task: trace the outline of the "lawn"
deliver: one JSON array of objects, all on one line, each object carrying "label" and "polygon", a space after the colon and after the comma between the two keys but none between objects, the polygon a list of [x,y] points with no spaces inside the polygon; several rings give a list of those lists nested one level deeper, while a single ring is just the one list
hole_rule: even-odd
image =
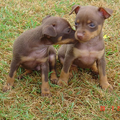
[{"label": "lawn", "polygon": [[[119,120],[120,118],[120,1],[118,0],[98,0],[100,1],[94,0],[58,0],[60,1],[54,0],[0,0],[0,62],[0,120]],[[106,7],[113,9],[114,13],[110,18],[105,21],[103,30],[104,36],[106,54],[107,70],[108,79],[109,83],[113,86],[114,90],[111,92],[103,91],[99,86],[99,81],[98,76],[94,76],[89,69],[79,69],[78,73],[74,73],[74,77],[69,81],[69,86],[65,88],[64,87],[60,87],[49,82],[52,95],[52,98],[41,97],[40,93],[41,93],[40,87],[42,83],[41,82],[41,73],[36,71],[31,74],[26,76],[23,80],[17,80],[17,76],[24,72],[24,68],[19,68],[15,80],[15,87],[10,91],[5,93],[1,91],[6,79],[9,72],[12,55],[12,47],[15,39],[23,32],[31,28],[33,28],[41,24],[43,18],[47,15],[60,16],[68,20],[73,28],[74,28],[75,13],[69,16],[72,6],[78,4],[82,6],[86,5],[90,5]],[[60,73],[61,69],[59,62],[57,62],[57,66],[58,78]],[[59,48],[59,46],[57,45],[53,47]]]}]

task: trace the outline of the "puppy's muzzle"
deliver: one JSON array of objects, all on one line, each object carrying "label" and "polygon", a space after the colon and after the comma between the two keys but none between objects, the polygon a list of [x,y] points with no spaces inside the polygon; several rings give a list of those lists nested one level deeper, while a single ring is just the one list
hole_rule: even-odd
[{"label": "puppy's muzzle", "polygon": [[84,33],[79,33],[78,31],[77,35],[77,39],[82,40],[84,35],[82,34]]}]

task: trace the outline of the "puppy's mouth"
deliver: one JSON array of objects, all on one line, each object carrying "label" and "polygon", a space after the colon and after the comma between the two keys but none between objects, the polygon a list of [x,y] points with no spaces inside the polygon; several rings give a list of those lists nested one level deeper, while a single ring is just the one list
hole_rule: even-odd
[{"label": "puppy's mouth", "polygon": [[75,37],[78,42],[83,42],[81,43],[86,42],[87,42],[87,40],[81,39],[80,39],[77,37]]},{"label": "puppy's mouth", "polygon": [[83,42],[87,42],[89,40],[85,39],[85,35],[83,33],[77,32],[76,31],[75,36],[76,40],[83,43]]}]

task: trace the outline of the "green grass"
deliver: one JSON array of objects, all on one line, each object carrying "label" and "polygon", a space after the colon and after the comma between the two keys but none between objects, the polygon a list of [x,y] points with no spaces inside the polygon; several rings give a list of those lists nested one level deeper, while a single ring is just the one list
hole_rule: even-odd
[{"label": "green grass", "polygon": [[[54,0],[34,0],[8,0],[0,2],[0,60],[1,58],[0,65],[0,120],[35,120],[37,119],[42,120],[120,120],[120,110],[117,110],[120,105],[120,27],[120,19],[119,15],[120,11],[120,4],[119,0],[113,0],[115,1],[107,0],[102,0],[98,1],[94,0],[65,0],[67,1],[61,0],[60,1]],[[23,32],[28,29],[33,28],[41,24],[43,18],[47,15],[60,16],[68,20],[74,29],[75,14],[69,16],[69,12],[74,4],[85,5],[91,5],[107,7],[113,9],[114,11],[113,15],[107,20],[105,22],[103,30],[105,37],[106,60],[107,64],[107,71],[108,79],[110,83],[114,89],[112,93],[106,92],[102,90],[99,86],[99,80],[97,76],[93,77],[92,72],[88,69],[79,69],[79,73],[74,73],[74,77],[69,81],[69,85],[65,88],[60,87],[49,82],[51,87],[50,89],[53,97],[49,98],[40,96],[41,90],[41,73],[37,72],[36,71],[29,75],[25,76],[25,78],[21,80],[17,80],[17,76],[24,72],[24,68],[19,68],[15,80],[15,87],[10,91],[6,93],[2,93],[2,88],[6,80],[10,68],[10,64],[12,57],[12,47],[15,39]],[[59,76],[61,68],[59,63],[57,63],[57,67],[58,75]],[[105,111],[100,111],[101,106],[105,106]],[[59,45],[53,46],[58,49]],[[114,106],[114,110],[112,112],[112,106]]]}]

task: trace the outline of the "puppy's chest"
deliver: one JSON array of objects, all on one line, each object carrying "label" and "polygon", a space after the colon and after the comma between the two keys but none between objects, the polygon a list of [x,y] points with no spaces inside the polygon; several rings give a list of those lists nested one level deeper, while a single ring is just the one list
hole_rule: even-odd
[{"label": "puppy's chest", "polygon": [[75,57],[75,59],[81,60],[79,61],[85,64],[93,64],[96,60],[101,58],[102,57],[104,53],[104,49],[99,51],[95,50],[85,49],[81,49],[75,48],[73,49],[73,53]]}]

